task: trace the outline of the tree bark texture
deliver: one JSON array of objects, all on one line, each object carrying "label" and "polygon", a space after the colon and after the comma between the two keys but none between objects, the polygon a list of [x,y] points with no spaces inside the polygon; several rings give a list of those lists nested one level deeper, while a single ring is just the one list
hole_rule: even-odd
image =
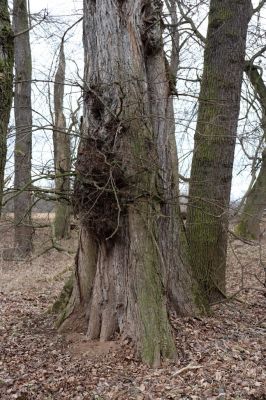
[{"label": "tree bark texture", "polygon": [[[258,240],[260,236],[260,224],[266,205],[266,148],[263,149],[260,169],[256,180],[250,191],[247,195],[243,209],[240,216],[240,220],[236,228],[236,233],[245,238]],[[246,64],[245,71],[253,87],[261,106],[262,113],[261,122],[264,138],[264,144],[266,139],[266,88],[260,68],[247,62]]]},{"label": "tree bark texture", "polygon": [[189,244],[190,260],[196,277],[200,285],[203,298],[208,306],[209,301],[220,299],[225,291],[225,278],[227,243],[228,215],[237,126],[240,104],[240,95],[244,64],[247,29],[251,15],[252,9],[250,0],[233,1],[229,0],[211,0],[210,5],[208,28],[204,58],[204,66],[199,99],[199,106],[191,173],[189,193],[187,224],[187,231]]},{"label": "tree bark texture", "polygon": [[13,75],[14,53],[14,39],[10,21],[10,17],[8,7],[8,0],[0,0],[0,216],[1,214],[2,203],[4,184],[4,177],[6,160],[7,146],[7,138],[8,126],[12,104],[13,92]]},{"label": "tree bark texture", "polygon": [[64,113],[64,107],[63,102],[64,98],[65,66],[64,43],[62,42],[60,49],[58,66],[55,77],[54,92],[54,128],[53,133],[54,153],[55,175],[56,175],[55,182],[55,190],[59,199],[56,204],[55,210],[54,231],[54,235],[56,239],[68,238],[70,235],[70,205],[69,201],[70,185],[70,178],[69,174],[71,167],[70,142],[70,137],[66,130],[66,123]]},{"label": "tree bark texture", "polygon": [[26,0],[14,0],[13,13],[13,26],[15,37],[14,45],[15,53],[15,97],[14,101],[16,133],[15,148],[15,179],[14,186],[18,194],[14,199],[15,238],[15,251],[17,256],[23,258],[31,252],[32,248],[32,238],[33,230],[31,222],[31,193],[29,188],[31,180],[32,137],[32,118],[31,95],[31,85],[32,71],[31,52],[29,34],[29,24]]},{"label": "tree bark texture", "polygon": [[143,360],[151,365],[159,365],[161,359],[176,355],[167,312],[170,306],[180,313],[191,313],[195,311],[191,273],[187,264],[185,250],[181,252],[180,247],[185,241],[184,233],[179,225],[178,192],[176,173],[176,151],[171,118],[169,123],[169,105],[171,100],[161,33],[161,3],[155,0],[149,2],[141,0],[130,1],[110,0],[89,1],[84,0],[84,25],[85,73],[83,133],[76,166],[77,177],[74,190],[74,208],[81,221],[81,230],[76,262],[74,286],[71,298],[62,316],[62,330],[75,325],[87,330],[89,339],[109,340],[117,330],[132,339]]}]

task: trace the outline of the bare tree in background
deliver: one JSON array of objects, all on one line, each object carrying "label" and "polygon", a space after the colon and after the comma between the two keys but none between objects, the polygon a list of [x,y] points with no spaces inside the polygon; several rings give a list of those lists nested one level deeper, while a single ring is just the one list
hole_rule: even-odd
[{"label": "bare tree in background", "polygon": [[228,215],[232,177],[234,154],[240,103],[240,97],[245,55],[246,40],[248,24],[252,14],[252,5],[250,0],[243,0],[236,2],[229,0],[211,0],[210,5],[208,29],[204,57],[204,68],[199,99],[199,106],[194,149],[190,181],[187,225],[190,259],[192,266],[201,288],[202,296],[207,306],[209,302],[219,299],[224,296],[225,288],[225,276],[227,245]]},{"label": "bare tree in background", "polygon": [[32,66],[29,33],[29,18],[27,8],[27,0],[14,0],[13,7],[13,26],[15,37],[14,45],[15,51],[15,92],[14,105],[16,134],[14,158],[15,158],[15,179],[14,186],[17,193],[14,199],[14,210],[15,236],[14,240],[15,250],[14,256],[20,258],[25,258],[32,251],[32,238],[33,230],[31,222],[31,167],[32,145],[32,116],[31,93]]},{"label": "bare tree in background", "polygon": [[263,77],[263,71],[260,67],[246,61],[245,71],[252,85],[257,98],[260,104],[262,113],[261,120],[261,125],[264,137],[263,144],[264,142],[264,147],[262,154],[260,169],[256,180],[251,189],[247,194],[244,206],[240,216],[240,220],[236,228],[236,233],[245,238],[254,239],[259,239],[260,233],[260,223],[264,210],[266,207],[266,151],[265,147],[266,133],[266,86]]},{"label": "bare tree in background", "polygon": [[54,123],[53,134],[54,152],[55,174],[55,189],[57,194],[60,195],[59,199],[56,203],[55,211],[54,230],[54,235],[56,239],[68,238],[70,234],[70,206],[69,202],[70,184],[70,178],[69,174],[71,167],[70,142],[70,136],[66,129],[66,122],[64,114],[64,104],[63,106],[64,96],[65,70],[64,39],[63,39],[60,47],[58,67],[55,75],[54,94]]},{"label": "bare tree in background", "polygon": [[14,53],[14,38],[11,26],[10,17],[8,7],[8,0],[0,0],[0,215],[1,215],[4,181],[7,148],[7,134],[13,95],[13,75]]}]

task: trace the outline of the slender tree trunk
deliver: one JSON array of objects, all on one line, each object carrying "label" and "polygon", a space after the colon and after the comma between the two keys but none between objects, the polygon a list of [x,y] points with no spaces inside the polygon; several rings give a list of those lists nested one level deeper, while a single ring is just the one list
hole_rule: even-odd
[{"label": "slender tree trunk", "polygon": [[1,215],[2,201],[4,185],[4,177],[6,160],[7,146],[7,133],[13,95],[13,75],[14,53],[14,40],[11,26],[7,0],[0,0],[0,217]]},{"label": "slender tree trunk", "polygon": [[266,207],[266,149],[264,149],[262,153],[262,158],[260,170],[257,178],[251,190],[247,196],[243,210],[241,214],[239,222],[235,229],[236,233],[240,236],[247,239],[253,239],[258,240],[260,236],[260,223],[263,216],[264,211]]},{"label": "slender tree trunk", "polygon": [[227,243],[228,215],[236,135],[240,104],[240,96],[244,62],[247,29],[252,10],[250,0],[230,1],[211,0],[210,5],[209,20],[204,59],[204,68],[199,99],[199,107],[195,138],[195,142],[190,181],[187,223],[187,230],[191,263],[207,305],[209,301],[220,299],[225,294],[225,276]]},{"label": "slender tree trunk", "polygon": [[[158,71],[154,68],[155,62],[147,61],[147,69],[151,95],[150,98],[152,110],[150,114],[155,116],[152,121],[154,122],[154,132],[157,132],[157,141],[156,145],[161,171],[159,174],[158,185],[161,189],[163,200],[161,204],[160,212],[162,217],[158,219],[159,227],[160,246],[163,262],[162,266],[165,279],[169,302],[179,314],[188,314],[193,312],[191,306],[195,300],[201,309],[200,301],[198,297],[198,290],[193,282],[193,295],[191,295],[191,269],[187,261],[187,242],[184,229],[183,220],[181,216],[179,200],[179,186],[178,163],[175,134],[175,126],[174,103],[173,94],[176,94],[176,77],[179,64],[179,37],[177,12],[175,0],[169,0],[168,5],[172,27],[170,32],[172,49],[169,63],[165,57],[165,71],[158,75]],[[164,73],[168,82],[167,92],[164,92],[165,88],[164,80],[160,81]],[[166,109],[166,116],[159,119],[163,109]],[[158,126],[158,119],[162,125]],[[149,77],[149,70],[151,73]]]},{"label": "slender tree trunk", "polygon": [[175,167],[176,149],[172,131],[169,127],[168,115],[170,96],[162,39],[160,20],[161,7],[158,1],[145,2],[138,0],[124,2],[107,0],[98,0],[97,5],[94,1],[84,2],[84,14],[85,77],[83,133],[76,166],[78,177],[75,183],[74,196],[75,209],[81,221],[81,230],[77,257],[73,292],[68,304],[61,317],[61,329],[78,328],[87,330],[88,337],[92,339],[109,340],[117,330],[133,340],[143,360],[152,365],[159,365],[161,358],[175,356],[175,348],[168,319],[167,310],[171,307],[181,313],[191,313],[195,311],[192,279],[185,258],[185,251],[181,253],[180,246],[185,237],[178,224],[179,212],[177,201],[178,190]]},{"label": "slender tree trunk", "polygon": [[31,82],[32,72],[31,53],[29,35],[29,24],[27,8],[27,0],[14,0],[13,13],[13,26],[15,37],[14,48],[15,46],[15,98],[14,102],[16,131],[15,150],[15,179],[14,186],[18,193],[14,200],[15,238],[15,248],[16,256],[23,258],[31,252],[32,248],[32,238],[33,230],[31,222],[31,193],[29,189],[23,189],[30,184],[31,180],[32,135],[32,118],[31,95]]},{"label": "slender tree trunk", "polygon": [[66,123],[63,108],[65,73],[65,66],[64,43],[62,42],[59,55],[59,62],[55,77],[54,94],[54,102],[55,118],[53,135],[54,149],[54,156],[55,172],[56,176],[55,181],[55,190],[59,197],[55,210],[54,231],[54,235],[56,239],[68,238],[70,235],[70,206],[69,202],[70,182],[70,178],[68,174],[70,171],[71,166],[70,143],[70,137],[66,131]]},{"label": "slender tree trunk", "polygon": [[[262,158],[260,170],[256,180],[251,190],[248,194],[241,214],[239,222],[235,229],[237,234],[245,238],[254,239],[259,239],[260,235],[260,224],[266,205],[266,149],[264,149],[262,153]],[[246,65],[245,71],[250,80],[259,101],[260,101],[262,112],[262,116],[261,120],[264,137],[264,142],[266,139],[266,86],[258,67],[247,62]]]}]

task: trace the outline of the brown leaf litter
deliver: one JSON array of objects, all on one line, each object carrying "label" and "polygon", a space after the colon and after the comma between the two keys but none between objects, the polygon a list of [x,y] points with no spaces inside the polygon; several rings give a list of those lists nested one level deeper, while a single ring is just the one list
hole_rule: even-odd
[{"label": "brown leaf litter", "polygon": [[[165,363],[158,369],[151,369],[141,363],[136,358],[129,342],[116,339],[110,343],[87,342],[85,335],[71,333],[66,336],[58,334],[54,328],[54,316],[47,312],[56,298],[73,264],[73,250],[76,246],[77,234],[73,232],[75,238],[60,244],[67,251],[45,250],[51,248],[50,232],[48,228],[36,229],[35,253],[31,261],[17,263],[0,261],[0,399],[5,400],[47,400],[58,399],[85,400],[173,400],[177,399],[192,400],[232,399],[237,400],[266,400],[265,339],[266,333],[264,272],[263,268],[266,249],[266,240],[262,239],[260,244],[249,245],[233,238],[229,245],[228,270],[228,293],[233,296],[229,301],[215,305],[211,316],[204,318],[182,318],[172,315],[171,319],[177,346],[178,356],[176,361]],[[12,228],[8,222],[2,222],[0,228],[1,239],[0,250],[12,243]]]}]

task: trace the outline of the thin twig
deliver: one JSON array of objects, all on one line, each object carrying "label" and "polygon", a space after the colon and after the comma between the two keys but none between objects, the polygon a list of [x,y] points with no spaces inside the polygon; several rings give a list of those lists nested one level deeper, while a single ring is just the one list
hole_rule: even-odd
[{"label": "thin twig", "polygon": [[176,376],[181,374],[190,370],[194,370],[199,369],[204,367],[200,365],[194,366],[190,364],[188,365],[187,366],[180,369],[175,372],[174,372],[173,376]]}]

